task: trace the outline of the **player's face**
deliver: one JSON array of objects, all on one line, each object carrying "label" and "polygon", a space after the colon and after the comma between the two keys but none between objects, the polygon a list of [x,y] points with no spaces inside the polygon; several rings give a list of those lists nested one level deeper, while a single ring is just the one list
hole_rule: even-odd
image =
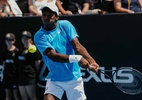
[{"label": "player's face", "polygon": [[51,13],[47,12],[43,12],[42,15],[42,20],[45,27],[46,27],[54,28],[56,25],[56,21],[57,23],[58,18],[55,13],[49,12]]}]

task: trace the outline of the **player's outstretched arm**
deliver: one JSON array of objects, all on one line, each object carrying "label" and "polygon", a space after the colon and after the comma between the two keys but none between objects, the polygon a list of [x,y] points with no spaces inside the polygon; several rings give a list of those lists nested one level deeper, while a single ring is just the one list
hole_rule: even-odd
[{"label": "player's outstretched arm", "polygon": [[83,63],[85,63],[87,62],[83,59],[86,59],[88,61],[88,65],[87,64],[86,63],[87,66],[85,66],[86,68],[88,66],[88,67],[89,69],[96,72],[99,68],[99,66],[96,62],[93,57],[90,56],[90,55],[84,46],[79,42],[78,38],[74,38],[72,41],[72,44],[76,53],[83,56],[84,57],[80,60],[79,65],[84,67],[84,66],[82,65],[86,65]]}]

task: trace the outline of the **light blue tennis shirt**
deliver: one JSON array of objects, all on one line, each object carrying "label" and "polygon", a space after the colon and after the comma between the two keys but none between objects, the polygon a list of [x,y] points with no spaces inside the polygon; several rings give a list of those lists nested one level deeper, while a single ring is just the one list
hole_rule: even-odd
[{"label": "light blue tennis shirt", "polygon": [[51,48],[55,50],[57,53],[71,55],[75,54],[74,50],[71,44],[71,41],[76,37],[78,37],[78,35],[75,28],[74,27],[69,21],[65,20],[61,20],[57,21],[57,27],[54,29],[50,31],[44,30],[43,27],[40,28],[34,36],[34,40],[35,44],[40,52],[43,58],[44,63],[45,63],[49,70],[49,74],[48,74],[47,78],[51,78],[52,81],[64,81],[75,80],[81,77],[81,72],[80,67],[77,62],[72,63],[68,63],[56,62],[52,61],[49,57],[43,54],[43,53],[47,48]]}]

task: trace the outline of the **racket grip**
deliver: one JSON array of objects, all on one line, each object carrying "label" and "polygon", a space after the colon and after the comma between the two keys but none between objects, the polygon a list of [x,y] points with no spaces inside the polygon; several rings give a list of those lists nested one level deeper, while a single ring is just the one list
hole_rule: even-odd
[{"label": "racket grip", "polygon": [[[94,72],[97,74],[101,72],[101,70],[99,68],[97,72]],[[87,69],[88,71],[92,71],[88,68]]]},{"label": "racket grip", "polygon": [[96,74],[101,73],[101,70],[99,68],[97,72],[96,73]]}]

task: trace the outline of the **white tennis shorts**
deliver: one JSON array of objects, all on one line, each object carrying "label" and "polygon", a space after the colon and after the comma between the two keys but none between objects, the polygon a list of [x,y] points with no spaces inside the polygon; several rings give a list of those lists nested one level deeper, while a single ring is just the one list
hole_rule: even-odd
[{"label": "white tennis shorts", "polygon": [[83,80],[84,79],[80,78],[76,80],[74,80],[63,82],[51,81],[51,79],[47,79],[46,87],[45,90],[44,94],[48,94],[48,93],[52,94],[60,99],[62,98],[64,91],[66,91],[66,95],[68,100],[86,100],[86,96],[84,92],[84,85]]}]

